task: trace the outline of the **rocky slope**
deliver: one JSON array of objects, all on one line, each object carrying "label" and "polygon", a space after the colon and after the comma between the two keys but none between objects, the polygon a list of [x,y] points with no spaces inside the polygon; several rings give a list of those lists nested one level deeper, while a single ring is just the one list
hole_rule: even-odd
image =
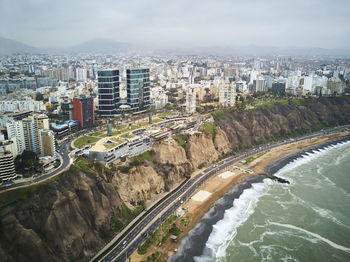
[{"label": "rocky slope", "polygon": [[[106,242],[111,232],[111,219],[116,214],[120,216],[123,203],[130,208],[138,205],[142,202],[150,202],[163,193],[172,189],[188,175],[202,166],[208,165],[220,157],[258,143],[288,135],[294,135],[313,130],[341,124],[350,123],[350,100],[343,98],[326,99],[306,101],[301,107],[291,103],[287,105],[276,105],[270,108],[251,111],[228,111],[215,115],[216,126],[214,135],[206,131],[190,135],[181,135],[185,143],[181,146],[175,141],[154,145],[153,161],[147,161],[130,169],[129,173],[123,173],[117,170],[113,172],[100,171],[98,175],[90,174],[74,169],[62,174],[58,180],[37,188],[15,201],[1,208],[0,213],[0,256],[2,261],[84,261],[97,252]],[[127,165],[127,161],[120,164]]]},{"label": "rocky slope", "polygon": [[238,149],[261,143],[268,140],[281,138],[288,135],[293,136],[329,127],[350,123],[350,98],[336,97],[338,98],[326,98],[305,100],[304,104],[299,106],[291,102],[287,105],[282,105],[278,104],[270,108],[251,111],[227,111],[215,117],[216,121],[227,137],[230,143],[231,151],[237,151]]}]

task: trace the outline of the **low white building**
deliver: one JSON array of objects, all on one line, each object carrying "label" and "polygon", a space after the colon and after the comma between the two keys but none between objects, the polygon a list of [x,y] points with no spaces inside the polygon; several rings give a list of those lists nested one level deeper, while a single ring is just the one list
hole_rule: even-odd
[{"label": "low white building", "polygon": [[106,162],[110,162],[124,156],[133,156],[141,153],[149,148],[152,144],[151,139],[146,136],[137,136],[132,139],[126,139],[122,142],[118,142],[116,143],[114,139],[108,137],[103,140],[101,145],[101,140],[95,145],[85,152],[89,159],[101,161]]}]

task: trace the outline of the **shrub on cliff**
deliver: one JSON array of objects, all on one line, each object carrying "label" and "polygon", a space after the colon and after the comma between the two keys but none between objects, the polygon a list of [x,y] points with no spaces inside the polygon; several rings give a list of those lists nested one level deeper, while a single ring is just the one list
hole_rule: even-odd
[{"label": "shrub on cliff", "polygon": [[215,138],[216,134],[216,128],[215,124],[208,122],[204,122],[204,128],[206,133],[211,134],[213,139]]},{"label": "shrub on cliff", "polygon": [[123,231],[122,230],[124,227],[123,223],[120,220],[117,216],[118,215],[113,215],[111,221],[111,225],[114,231],[115,230],[117,232]]},{"label": "shrub on cliff", "polygon": [[186,142],[182,136],[178,135],[174,135],[173,138],[176,142],[177,141],[180,146],[185,147],[185,144]]}]

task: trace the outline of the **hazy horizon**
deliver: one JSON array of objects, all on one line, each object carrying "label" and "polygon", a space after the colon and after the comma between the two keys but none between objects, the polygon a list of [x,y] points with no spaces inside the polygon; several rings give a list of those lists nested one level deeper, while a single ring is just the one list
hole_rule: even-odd
[{"label": "hazy horizon", "polygon": [[350,8],[350,1],[311,0],[306,2],[298,0],[292,2],[269,0],[262,1],[254,0],[244,2],[223,0],[217,3],[210,1],[162,1],[158,0],[144,1],[89,1],[78,2],[65,0],[59,1],[37,0],[2,0],[0,12],[0,37],[12,39],[34,47],[43,48],[67,48],[94,39],[108,39],[119,42],[130,43],[138,46],[156,48],[173,48],[216,47],[231,46],[235,47],[250,46],[267,46],[285,48],[320,48],[349,50],[350,32],[350,17],[347,12]]}]

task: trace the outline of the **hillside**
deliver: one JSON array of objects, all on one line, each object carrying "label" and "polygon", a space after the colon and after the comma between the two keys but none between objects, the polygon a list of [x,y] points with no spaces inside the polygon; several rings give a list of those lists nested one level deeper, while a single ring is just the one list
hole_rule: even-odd
[{"label": "hillside", "polygon": [[17,53],[25,54],[29,54],[38,53],[39,51],[40,50],[36,48],[22,43],[17,41],[1,37],[0,38],[0,56],[3,55],[11,55]]}]

